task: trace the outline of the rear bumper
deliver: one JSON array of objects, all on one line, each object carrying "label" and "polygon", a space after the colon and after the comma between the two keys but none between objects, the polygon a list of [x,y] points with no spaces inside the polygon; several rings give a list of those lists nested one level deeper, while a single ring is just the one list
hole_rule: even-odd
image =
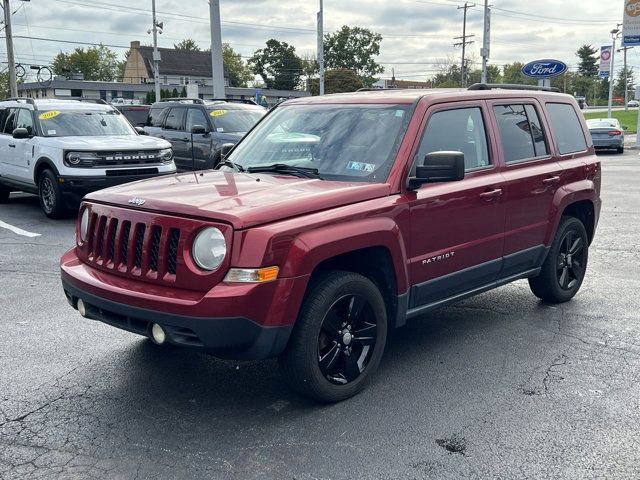
[{"label": "rear bumper", "polygon": [[624,146],[624,139],[619,138],[617,139],[611,139],[593,140],[594,147],[597,149],[609,149],[620,148]]}]

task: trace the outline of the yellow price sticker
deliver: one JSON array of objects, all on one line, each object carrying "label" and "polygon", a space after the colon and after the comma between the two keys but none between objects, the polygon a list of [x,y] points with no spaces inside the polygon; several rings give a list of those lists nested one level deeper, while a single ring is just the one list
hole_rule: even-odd
[{"label": "yellow price sticker", "polygon": [[43,120],[47,120],[55,117],[60,114],[60,111],[48,111],[39,115],[39,119]]},{"label": "yellow price sticker", "polygon": [[227,111],[226,110],[218,109],[220,110],[215,110],[210,113],[210,116],[214,117],[221,116],[227,113]]}]

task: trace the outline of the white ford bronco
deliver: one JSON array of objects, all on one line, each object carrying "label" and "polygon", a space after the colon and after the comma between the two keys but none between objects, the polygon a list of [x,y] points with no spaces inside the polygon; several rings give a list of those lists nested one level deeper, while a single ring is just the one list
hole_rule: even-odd
[{"label": "white ford bronco", "polygon": [[16,98],[0,101],[0,203],[8,201],[10,191],[21,191],[38,194],[43,212],[51,218],[59,218],[65,215],[67,209],[77,206],[86,193],[107,187],[165,174],[176,172],[171,144],[164,140],[144,135],[132,126],[118,110],[102,101]]}]

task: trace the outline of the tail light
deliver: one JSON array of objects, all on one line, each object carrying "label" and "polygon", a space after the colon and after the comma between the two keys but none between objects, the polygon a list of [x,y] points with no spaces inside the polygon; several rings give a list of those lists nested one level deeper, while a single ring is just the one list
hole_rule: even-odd
[{"label": "tail light", "polygon": [[617,136],[622,135],[622,131],[617,129],[616,130],[612,130],[608,132],[609,136]]}]

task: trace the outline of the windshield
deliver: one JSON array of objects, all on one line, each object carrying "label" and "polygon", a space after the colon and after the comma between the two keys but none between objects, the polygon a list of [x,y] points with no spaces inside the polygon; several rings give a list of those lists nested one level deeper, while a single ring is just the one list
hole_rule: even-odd
[{"label": "windshield", "polygon": [[217,132],[226,133],[248,132],[265,114],[266,110],[260,108],[252,109],[232,109],[214,108],[208,110],[212,120],[214,128]]},{"label": "windshield", "polygon": [[82,136],[135,135],[135,132],[125,118],[118,112],[114,110],[65,110],[61,111],[55,110],[39,113],[38,118],[43,135],[47,137]]},{"label": "windshield", "polygon": [[288,105],[277,108],[233,150],[228,159],[245,168],[278,163],[293,166],[317,169],[321,177],[326,179],[371,182],[385,182],[392,165],[410,118],[413,105],[346,105]]}]

